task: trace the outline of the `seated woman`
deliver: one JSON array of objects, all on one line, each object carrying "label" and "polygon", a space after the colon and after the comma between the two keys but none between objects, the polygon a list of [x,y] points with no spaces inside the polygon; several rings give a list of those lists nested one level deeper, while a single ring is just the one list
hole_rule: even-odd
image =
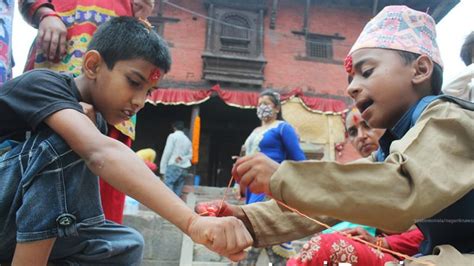
[{"label": "seated woman", "polygon": [[[330,232],[333,230],[326,230],[321,234],[317,234],[303,246],[298,255],[288,260],[287,266],[295,266],[338,265],[338,263],[349,263],[353,266],[357,265],[370,266],[376,266],[383,265],[387,262],[393,262],[398,263],[399,258],[346,237],[338,233]],[[416,254],[423,237],[422,233],[416,228],[400,234],[388,235],[381,233],[374,237],[375,229],[368,227],[354,227],[354,225],[347,222],[343,222],[332,228],[335,230],[341,230],[353,236],[357,236],[362,239],[377,245],[378,246],[411,256]],[[368,157],[379,148],[378,140],[384,133],[384,129],[370,129],[356,108],[348,113],[346,120],[346,129],[349,140],[362,157]]]}]

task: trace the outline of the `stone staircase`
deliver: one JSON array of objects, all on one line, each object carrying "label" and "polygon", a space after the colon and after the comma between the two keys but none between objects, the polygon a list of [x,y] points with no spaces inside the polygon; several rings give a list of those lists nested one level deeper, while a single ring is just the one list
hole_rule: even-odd
[{"label": "stone staircase", "polygon": [[[192,242],[190,238],[182,234],[180,230],[173,225],[145,207],[140,205],[139,210],[132,213],[125,212],[124,217],[124,224],[136,229],[144,235],[145,243],[144,258],[141,265],[146,266],[220,266],[237,265],[226,258],[212,252],[203,246]],[[189,186],[185,186],[183,197],[190,208],[194,208],[195,204],[199,202],[219,199],[223,198],[225,188],[206,187],[202,186],[195,187]],[[226,196],[226,201],[235,204],[242,204],[230,189]],[[256,266],[265,266],[269,265],[268,258],[263,251]],[[297,245],[301,246],[303,242],[297,240]]]}]

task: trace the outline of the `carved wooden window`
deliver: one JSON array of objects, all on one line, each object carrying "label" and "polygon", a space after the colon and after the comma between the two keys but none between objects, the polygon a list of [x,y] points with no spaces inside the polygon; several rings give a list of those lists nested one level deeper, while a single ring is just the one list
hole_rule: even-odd
[{"label": "carved wooden window", "polygon": [[317,36],[307,36],[306,39],[306,53],[308,57],[313,58],[329,59],[333,59],[333,52],[332,39],[330,38],[321,37]]},{"label": "carved wooden window", "polygon": [[251,43],[250,36],[251,36],[250,31],[250,24],[246,18],[242,16],[236,14],[232,14],[225,17],[222,24],[220,36],[221,46],[221,50],[226,51],[244,52],[248,52],[250,41]]},{"label": "carved wooden window", "polygon": [[240,52],[244,52],[248,50],[250,42],[250,27],[249,23],[245,17],[237,15],[229,15],[224,19],[224,23],[222,24],[221,33],[220,37],[222,46],[221,47],[222,50],[226,50]]}]

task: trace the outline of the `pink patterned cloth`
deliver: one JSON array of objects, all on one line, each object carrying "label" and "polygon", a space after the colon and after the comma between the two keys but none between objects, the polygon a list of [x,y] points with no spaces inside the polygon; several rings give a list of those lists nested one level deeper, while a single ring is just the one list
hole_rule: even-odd
[{"label": "pink patterned cloth", "polygon": [[362,48],[381,48],[398,50],[427,55],[435,62],[442,67],[443,63],[440,56],[440,52],[436,40],[435,20],[426,13],[414,10],[405,6],[387,6],[368,22],[353,46],[349,53],[348,57],[355,51]]}]

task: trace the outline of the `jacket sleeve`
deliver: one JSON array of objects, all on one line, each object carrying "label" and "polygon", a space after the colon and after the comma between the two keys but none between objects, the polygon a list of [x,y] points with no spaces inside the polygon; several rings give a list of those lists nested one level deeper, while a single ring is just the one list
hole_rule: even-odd
[{"label": "jacket sleeve", "polygon": [[[269,201],[254,203],[247,205],[241,206],[244,212],[251,224],[254,235],[254,246],[259,247],[264,247],[302,238],[321,231],[327,228],[319,225],[308,219],[290,211],[284,207],[280,207],[275,200],[269,200]],[[330,226],[331,226],[339,222],[339,221],[326,216],[316,218]]]},{"label": "jacket sleeve", "polygon": [[25,21],[29,24],[35,28],[38,28],[39,24],[39,17],[36,11],[41,7],[47,7],[53,10],[54,10],[54,7],[50,0],[18,0],[20,12],[21,13]]},{"label": "jacket sleeve", "polygon": [[474,149],[474,112],[463,109],[454,103],[437,100],[424,111],[415,125],[399,140],[392,143],[389,157],[383,163],[370,163],[359,161],[343,165],[336,162],[307,161],[303,162],[284,162],[271,179],[271,191],[274,197],[310,215],[327,215],[338,219],[372,226],[389,231],[401,232],[407,229],[418,220],[430,217],[452,204],[474,188],[472,153]]},{"label": "jacket sleeve", "polygon": [[[456,201],[474,188],[474,180],[472,176],[474,169],[473,157],[474,143],[474,112],[462,109],[456,104],[439,100],[432,103],[423,113],[413,128],[409,130],[401,140],[392,143],[389,156],[384,163],[374,163],[365,158],[348,164],[340,164],[336,162],[306,161],[300,162],[284,161],[270,180],[270,187],[273,197],[312,217],[328,216],[341,220],[372,226],[386,231],[401,232],[406,230],[419,219],[429,218]],[[271,237],[274,227],[258,221],[259,217],[267,217],[263,209],[248,205],[246,213],[253,212],[249,216],[255,235],[259,242],[271,242],[276,240]],[[288,222],[286,230],[300,231],[305,229]],[[278,216],[274,221],[282,221]]]}]

